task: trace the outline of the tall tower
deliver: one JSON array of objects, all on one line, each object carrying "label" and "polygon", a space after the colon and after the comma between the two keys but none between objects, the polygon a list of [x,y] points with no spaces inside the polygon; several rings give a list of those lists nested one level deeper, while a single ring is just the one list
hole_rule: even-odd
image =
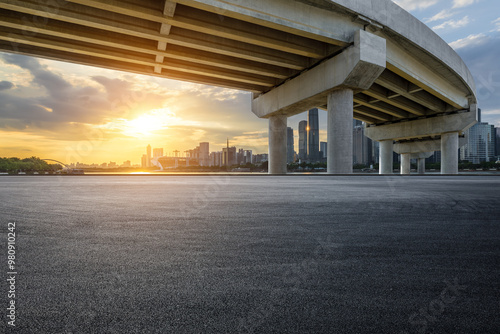
[{"label": "tall tower", "polygon": [[201,167],[202,166],[209,166],[209,154],[210,156],[209,147],[209,142],[200,142],[199,146],[200,148],[200,155],[199,159]]},{"label": "tall tower", "polygon": [[309,127],[308,140],[308,156],[310,161],[313,162],[319,161],[319,128],[318,109],[314,108],[308,111],[308,117],[309,121],[308,123]]},{"label": "tall tower", "polygon": [[307,160],[307,121],[303,121],[299,122],[299,151],[298,156],[299,154],[299,159],[303,162]]},{"label": "tall tower", "polygon": [[287,163],[291,163],[294,162],[294,139],[293,128],[289,127],[287,127]]},{"label": "tall tower", "polygon": [[152,159],[151,152],[151,145],[148,145],[147,148],[147,167],[151,167],[151,157]]}]

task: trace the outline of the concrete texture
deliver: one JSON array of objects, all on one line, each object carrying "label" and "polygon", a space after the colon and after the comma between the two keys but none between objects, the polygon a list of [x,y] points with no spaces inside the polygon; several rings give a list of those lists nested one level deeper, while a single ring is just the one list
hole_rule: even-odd
[{"label": "concrete texture", "polygon": [[392,174],[393,172],[393,150],[394,144],[392,140],[386,140],[380,142],[379,160],[380,162],[379,173],[382,174]]},{"label": "concrete texture", "polygon": [[458,174],[458,151],[459,147],[458,143],[459,141],[457,132],[453,132],[449,133],[446,133],[441,136],[441,174]]},{"label": "concrete texture", "polygon": [[284,114],[291,116],[312,108],[326,104],[329,93],[336,89],[348,87],[352,89],[363,90],[368,89],[383,71],[386,64],[386,57],[385,40],[375,35],[359,29],[354,36],[354,44],[338,55],[303,73],[266,93],[254,97],[252,101],[252,110],[257,117],[266,118],[276,113]]},{"label": "concrete texture", "polygon": [[[470,90],[471,95],[475,96],[475,85],[473,77],[464,62],[452,48],[433,31],[423,23],[394,3],[389,0],[366,0],[362,1],[350,0],[315,0],[314,2],[321,3],[327,5],[335,4],[351,12],[357,13],[367,18],[377,25],[383,26],[385,31],[389,31],[393,34],[392,38],[396,44],[406,44],[408,40],[412,46],[412,51],[409,53],[419,57],[423,57],[420,53],[428,53],[434,57],[428,59],[429,65],[433,65],[439,62],[446,65],[443,69],[436,66],[436,70],[449,81],[458,86],[465,87]],[[419,75],[418,71],[414,73],[410,71],[407,75]],[[297,0],[301,2],[311,3],[309,0]],[[401,71],[408,71],[401,65]]]},{"label": "concrete texture", "polygon": [[327,172],[333,174],[351,174],[353,171],[353,158],[352,154],[353,140],[352,122],[353,114],[353,91],[349,89],[333,91],[328,97],[327,128]]},{"label": "concrete texture", "polygon": [[[386,125],[378,126],[373,126],[365,128],[365,135],[373,140],[379,141],[392,139],[393,140],[398,140],[418,138],[432,136],[437,136],[447,132],[463,132],[477,123],[477,116],[475,112],[465,112],[463,113],[455,114],[417,120]],[[432,149],[426,149],[423,151],[432,151]]]},{"label": "concrete texture", "polygon": [[[16,222],[18,254],[18,326],[13,333],[337,333],[497,333],[500,325],[498,296],[500,241],[499,177],[383,176],[360,176],[338,177],[320,176],[252,177],[202,176],[78,177],[0,177],[2,237],[1,248],[5,257],[6,222]],[[6,292],[6,282],[2,279],[1,289]]]},{"label": "concrete texture", "polygon": [[402,154],[401,157],[401,167],[400,174],[406,175],[410,174],[411,168],[410,154]]},{"label": "concrete texture", "polygon": [[269,169],[269,174],[286,174],[287,170],[287,117],[284,115],[277,115],[269,118]]}]

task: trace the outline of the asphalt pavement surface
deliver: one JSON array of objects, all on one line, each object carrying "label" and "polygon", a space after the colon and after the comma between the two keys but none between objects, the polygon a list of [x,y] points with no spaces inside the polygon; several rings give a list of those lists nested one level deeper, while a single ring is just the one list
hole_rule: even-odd
[{"label": "asphalt pavement surface", "polygon": [[[3,327],[7,333],[395,333],[500,333],[500,177],[494,176],[241,176],[170,176],[0,176],[0,248],[4,278],[1,286]],[[7,297],[13,283],[8,281],[8,232],[15,222],[15,298]],[[9,325],[8,310],[11,300],[15,301],[15,327]]]}]

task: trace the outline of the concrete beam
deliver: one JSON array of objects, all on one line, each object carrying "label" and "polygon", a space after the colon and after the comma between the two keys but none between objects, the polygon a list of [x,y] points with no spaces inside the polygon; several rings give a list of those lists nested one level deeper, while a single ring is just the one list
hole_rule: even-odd
[{"label": "concrete beam", "polygon": [[437,136],[447,132],[462,132],[474,125],[477,121],[477,116],[476,112],[465,112],[461,113],[428,118],[385,125],[367,127],[364,132],[368,138],[378,141],[387,140],[399,140],[419,138],[431,136]]},{"label": "concrete beam", "polygon": [[[410,153],[408,154],[417,155],[411,158],[413,159],[418,158],[418,154],[423,153],[432,152],[441,150],[441,139],[436,139],[434,140],[426,140],[409,142],[399,143],[394,143],[394,152],[401,154]],[[464,136],[459,139],[459,147],[461,147],[467,143],[467,140]],[[424,157],[427,158],[432,156],[432,154]]]},{"label": "concrete beam", "polygon": [[340,13],[296,1],[284,0],[253,0],[249,1],[241,0],[174,0],[178,3],[222,15],[250,22],[271,28],[289,32],[301,36],[314,39],[325,42],[342,46],[346,46],[352,42],[352,37],[355,31],[363,28],[363,24],[352,21],[351,17],[343,15]]},{"label": "concrete beam", "polygon": [[410,113],[406,111],[372,97],[368,96],[363,93],[359,93],[354,96],[354,102],[374,110],[390,115],[399,119],[404,119],[410,117]]},{"label": "concrete beam", "polygon": [[108,12],[92,7],[92,13],[87,12],[81,12],[81,6],[67,2],[55,11],[48,13],[46,5],[31,1],[9,0],[0,1],[0,8],[16,11],[30,15],[45,17],[49,14],[51,19],[120,34],[156,41],[162,41],[170,44],[237,58],[298,70],[302,70],[310,65],[308,58],[280,51],[227,39],[216,36],[211,36],[193,31],[184,31],[180,34],[162,35],[157,29],[153,29],[147,21],[136,18],[128,18],[128,22],[121,20],[119,14],[110,21]]},{"label": "concrete beam", "polygon": [[469,102],[464,91],[439,74],[426,64],[409,54],[407,50],[400,45],[388,39],[387,46],[387,68],[398,75],[404,78],[410,82],[424,89],[428,92],[458,109],[462,108],[466,108]]},{"label": "concrete beam", "polygon": [[445,112],[447,106],[442,100],[427,92],[405,79],[386,69],[377,80],[376,83],[390,90],[431,110],[438,113]]},{"label": "concrete beam", "polygon": [[410,155],[410,159],[424,159],[424,160],[431,157],[435,152],[422,152],[420,153],[413,153],[408,155]]},{"label": "concrete beam", "polygon": [[[235,22],[237,20],[230,18],[221,21],[217,14],[202,12],[196,9],[190,9],[182,11],[182,8],[177,7],[175,16],[169,17],[160,12],[146,8],[139,3],[132,3],[115,0],[107,0],[104,2],[101,0],[69,0],[67,1],[91,7],[140,18],[147,20],[198,32],[217,36],[246,43],[252,44],[296,54],[308,57],[321,58],[327,55],[327,50],[322,42],[317,41],[298,36],[293,37],[284,32],[278,32],[272,29],[241,21]],[[288,41],[293,38],[294,43],[292,44]]]},{"label": "concrete beam", "polygon": [[[215,54],[197,49],[187,48],[172,44],[166,49],[167,43],[162,41],[158,42],[158,47],[153,48],[149,40],[137,37],[129,36],[125,39],[123,35],[108,31],[104,34],[99,34],[93,30],[89,29],[83,30],[59,21],[53,20],[42,26],[36,26],[26,25],[25,22],[36,22],[36,17],[25,14],[22,19],[20,17],[8,16],[4,10],[0,9],[0,16],[3,16],[0,22],[0,26],[20,31],[16,34],[23,37],[18,42],[31,42],[24,37],[33,37],[40,34],[72,40],[77,35],[79,42],[91,43],[97,46],[105,46],[115,48],[123,53],[123,57],[127,57],[127,53],[131,51],[147,54],[154,55],[156,59],[163,57],[168,60],[180,60],[202,65],[216,66],[220,68],[284,79],[294,74],[294,70],[287,69],[273,65],[259,63],[227,56]],[[13,37],[16,33],[9,31],[3,36]]]},{"label": "concrete beam", "polygon": [[365,31],[359,31],[355,33],[354,45],[335,57],[328,60],[277,87],[272,90],[253,99],[252,104],[252,110],[258,117],[266,118],[275,113],[284,114],[290,116],[311,108],[324,105],[328,95],[335,89],[348,88],[358,91],[368,89],[383,71],[386,63],[385,40]]},{"label": "concrete beam", "polygon": [[406,111],[412,114],[420,116],[427,114],[428,112],[425,107],[423,107],[419,104],[402,96],[390,96],[390,92],[386,89],[378,84],[375,84],[370,87],[371,88],[363,93],[379,101],[381,101],[394,106],[398,108]]}]

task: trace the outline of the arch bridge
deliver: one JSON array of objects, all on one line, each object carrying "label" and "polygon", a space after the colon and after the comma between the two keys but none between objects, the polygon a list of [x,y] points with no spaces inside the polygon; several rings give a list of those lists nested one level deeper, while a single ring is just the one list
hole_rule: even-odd
[{"label": "arch bridge", "polygon": [[256,116],[269,119],[269,171],[273,174],[286,173],[286,139],[287,117],[315,107],[326,109],[328,114],[328,173],[352,173],[352,118],[367,123],[366,133],[372,140],[380,141],[380,173],[392,173],[392,151],[402,154],[402,173],[409,173],[409,158],[424,158],[435,150],[442,150],[442,174],[457,174],[459,137],[477,121],[477,105],[474,81],[464,62],[443,40],[421,22],[389,0],[159,0],[0,0],[0,50],[5,51],[130,72],[244,90],[252,92],[252,110]]}]

